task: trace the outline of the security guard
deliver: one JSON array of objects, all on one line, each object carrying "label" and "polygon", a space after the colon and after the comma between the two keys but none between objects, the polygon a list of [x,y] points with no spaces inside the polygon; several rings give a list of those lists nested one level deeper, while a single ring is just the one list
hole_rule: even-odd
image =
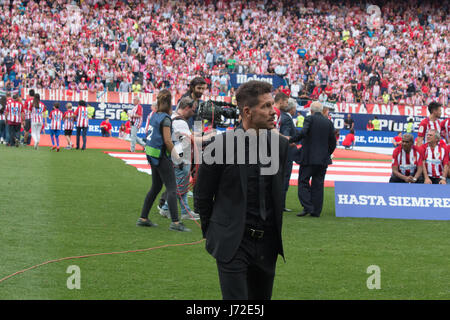
[{"label": "security guard", "polygon": [[127,112],[124,110],[122,110],[120,114],[120,120],[124,122],[128,121],[129,120]]},{"label": "security guard", "polygon": [[411,117],[408,121],[408,122],[406,126],[406,132],[408,133],[412,133],[413,131],[413,127],[414,125],[413,120]]},{"label": "security guard", "polygon": [[376,131],[380,131],[380,122],[377,117],[376,115],[372,121],[372,125],[373,123],[374,129],[372,130]]},{"label": "security guard", "polygon": [[89,105],[87,107],[88,114],[88,118],[91,119],[95,118],[94,117],[95,112],[95,108],[93,106]]},{"label": "security guard", "polygon": [[305,117],[300,113],[299,114],[297,117],[296,122],[297,122],[296,124],[297,128],[303,128],[303,125]]}]

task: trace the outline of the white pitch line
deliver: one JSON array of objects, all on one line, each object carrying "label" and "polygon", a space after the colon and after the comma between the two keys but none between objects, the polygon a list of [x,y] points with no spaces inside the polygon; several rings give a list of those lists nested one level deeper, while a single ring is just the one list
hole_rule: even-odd
[{"label": "white pitch line", "polygon": [[109,153],[110,156],[118,158],[139,158],[146,159],[146,155],[144,154],[125,154]]}]

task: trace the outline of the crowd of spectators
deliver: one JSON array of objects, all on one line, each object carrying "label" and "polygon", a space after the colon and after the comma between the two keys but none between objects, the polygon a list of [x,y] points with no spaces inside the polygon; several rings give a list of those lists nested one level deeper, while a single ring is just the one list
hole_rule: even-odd
[{"label": "crowd of spectators", "polygon": [[450,70],[448,62],[450,58],[449,32],[450,18],[448,2],[430,1],[376,1],[381,9],[381,17],[372,21],[372,26],[367,23],[370,18],[366,1],[262,1],[207,0],[199,1],[130,1],[102,0],[10,1],[0,0],[0,35],[1,89],[10,90],[20,87],[101,91],[142,92],[155,92],[167,87],[174,93],[185,92],[192,77],[199,74],[207,79],[209,95],[232,95],[229,72],[279,75],[288,83],[286,90],[295,98],[311,98],[323,101],[397,103],[424,105],[434,100],[448,105]]}]

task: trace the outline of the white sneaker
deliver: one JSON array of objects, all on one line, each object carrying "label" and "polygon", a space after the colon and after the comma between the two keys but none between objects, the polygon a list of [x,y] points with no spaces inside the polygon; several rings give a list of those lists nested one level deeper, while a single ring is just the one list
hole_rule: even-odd
[{"label": "white sneaker", "polygon": [[170,218],[170,211],[162,208],[162,207],[158,205],[157,207],[159,211],[159,214],[164,217],[169,218]]},{"label": "white sneaker", "polygon": [[198,214],[194,212],[190,212],[189,214],[183,214],[181,215],[181,219],[186,220],[199,220],[200,218]]}]

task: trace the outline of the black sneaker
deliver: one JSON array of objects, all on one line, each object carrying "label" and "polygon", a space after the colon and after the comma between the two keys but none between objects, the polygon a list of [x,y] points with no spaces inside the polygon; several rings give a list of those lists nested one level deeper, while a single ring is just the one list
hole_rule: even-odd
[{"label": "black sneaker", "polygon": [[144,220],[140,218],[137,221],[136,225],[138,226],[153,227],[157,227],[158,225],[154,223],[151,222],[150,219]]},{"label": "black sneaker", "polygon": [[177,224],[173,222],[170,225],[169,229],[173,231],[186,232],[190,232],[191,230],[189,228],[185,227],[183,223],[181,222],[180,222]]}]

